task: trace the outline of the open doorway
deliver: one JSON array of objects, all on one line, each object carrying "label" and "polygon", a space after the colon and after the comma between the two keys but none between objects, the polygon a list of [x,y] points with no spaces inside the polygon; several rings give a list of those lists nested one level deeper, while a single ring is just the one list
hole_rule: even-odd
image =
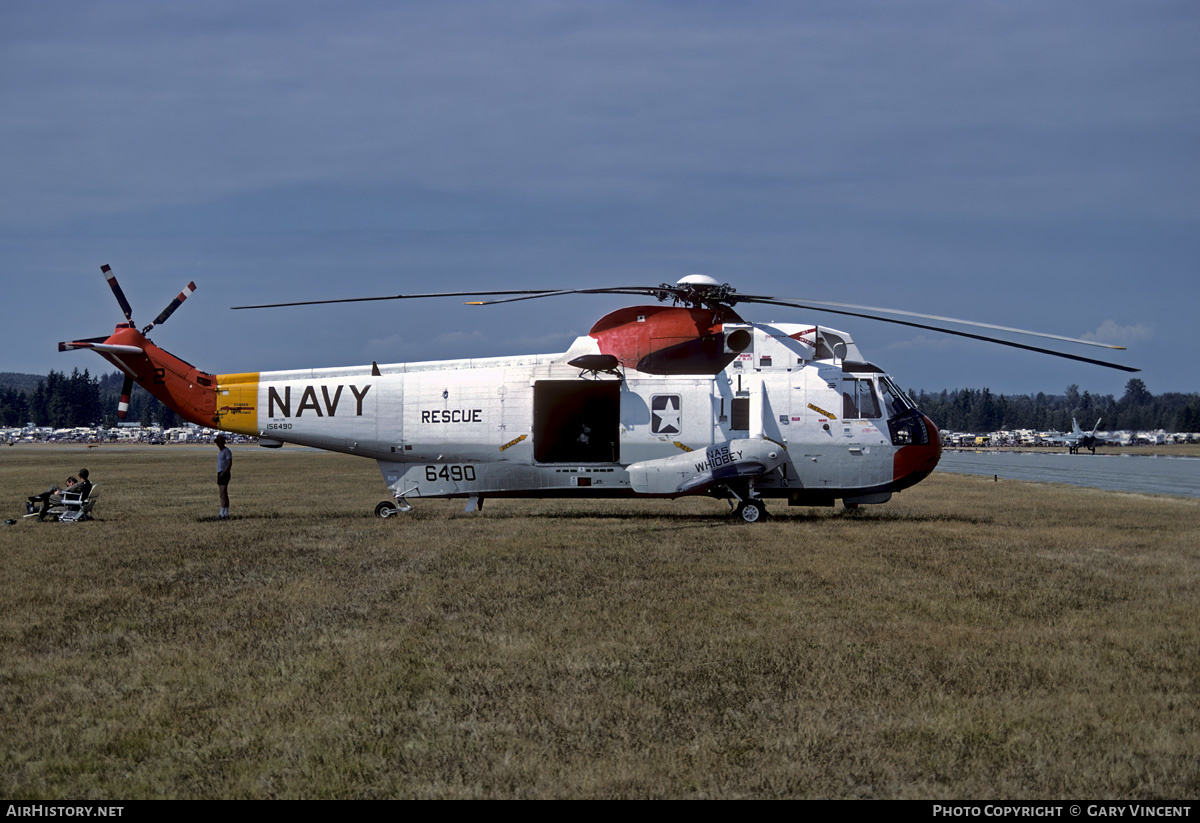
[{"label": "open doorway", "polygon": [[533,432],[535,461],[541,463],[614,463],[619,461],[619,404],[620,382],[613,380],[574,380],[570,381],[537,381],[534,388],[534,417]]}]

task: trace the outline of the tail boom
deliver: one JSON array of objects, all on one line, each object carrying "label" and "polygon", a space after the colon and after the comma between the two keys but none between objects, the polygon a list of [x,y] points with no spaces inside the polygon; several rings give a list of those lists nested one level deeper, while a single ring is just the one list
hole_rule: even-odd
[{"label": "tail boom", "polygon": [[95,351],[144,388],[153,396],[185,420],[202,426],[219,427],[221,418],[217,411],[218,381],[217,377],[199,369],[157,346],[136,329],[121,324],[104,342],[80,341],[60,345],[65,349],[86,348]]}]

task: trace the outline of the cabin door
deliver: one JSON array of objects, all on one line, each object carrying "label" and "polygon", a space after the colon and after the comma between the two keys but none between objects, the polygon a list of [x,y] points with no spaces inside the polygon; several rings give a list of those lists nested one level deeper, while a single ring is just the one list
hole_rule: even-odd
[{"label": "cabin door", "polygon": [[615,463],[619,461],[620,380],[577,380],[555,381],[536,381],[534,388],[534,419],[533,432],[535,461],[539,463]]}]

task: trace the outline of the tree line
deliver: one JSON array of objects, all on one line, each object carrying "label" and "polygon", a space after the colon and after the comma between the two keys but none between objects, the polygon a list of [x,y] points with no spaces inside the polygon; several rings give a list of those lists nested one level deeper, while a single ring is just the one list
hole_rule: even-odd
[{"label": "tree line", "polygon": [[1071,431],[1073,417],[1088,432],[1102,418],[1100,429],[1110,431],[1128,430],[1145,431],[1161,429],[1174,432],[1200,432],[1200,394],[1166,393],[1155,397],[1140,378],[1128,380],[1122,398],[1082,391],[1076,383],[1068,386],[1064,395],[993,395],[989,389],[961,389],[937,393],[922,391],[909,393],[920,409],[942,429],[963,432],[986,432],[1021,429]]},{"label": "tree line", "polygon": [[[52,370],[45,378],[38,378],[33,389],[19,389],[20,384],[29,382],[27,375],[4,375],[7,384],[0,388],[0,425],[7,427],[20,427],[32,422],[35,426],[61,428],[103,426],[112,427],[116,425],[117,406],[124,377],[119,371],[96,378],[85,369],[82,373],[76,368],[70,375]],[[159,401],[136,385],[131,395],[130,408],[125,422],[146,424],[159,423],[166,429],[177,424],[177,415]]]}]

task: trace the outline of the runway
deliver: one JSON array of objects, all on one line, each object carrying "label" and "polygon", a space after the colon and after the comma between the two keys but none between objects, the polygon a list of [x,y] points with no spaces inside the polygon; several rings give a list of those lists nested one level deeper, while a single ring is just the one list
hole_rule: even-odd
[{"label": "runway", "polygon": [[1055,453],[945,451],[937,468],[939,472],[997,476],[1001,478],[1060,483],[1120,491],[1200,498],[1200,458],[1141,455],[1103,455]]}]

